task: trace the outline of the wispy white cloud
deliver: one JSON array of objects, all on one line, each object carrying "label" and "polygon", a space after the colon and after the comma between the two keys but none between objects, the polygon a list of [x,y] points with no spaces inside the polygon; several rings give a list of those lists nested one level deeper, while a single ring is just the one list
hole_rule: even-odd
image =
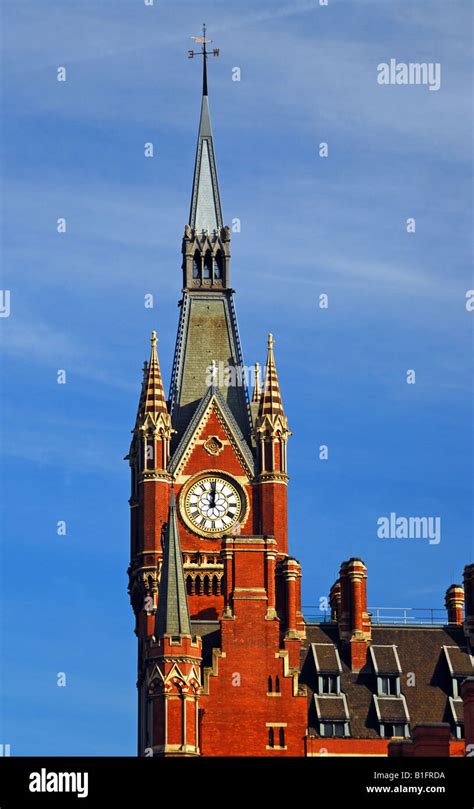
[{"label": "wispy white cloud", "polygon": [[105,389],[115,389],[127,391],[135,391],[136,387],[130,379],[125,380],[117,368],[115,374],[113,368],[113,350],[108,354],[104,353],[105,346],[100,350],[96,344],[87,344],[85,336],[80,337],[69,332],[59,330],[48,321],[31,318],[20,318],[13,315],[2,323],[2,348],[4,356],[33,366],[48,366],[52,382],[56,383],[57,370],[64,369],[71,378],[78,377],[89,382],[97,383]]}]

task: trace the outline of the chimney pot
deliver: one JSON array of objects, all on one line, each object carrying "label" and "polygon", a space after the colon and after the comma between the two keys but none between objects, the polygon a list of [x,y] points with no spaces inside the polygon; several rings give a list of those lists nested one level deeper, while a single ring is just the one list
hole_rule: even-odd
[{"label": "chimney pot", "polygon": [[455,624],[461,626],[463,622],[464,590],[461,584],[452,584],[446,592],[445,600],[445,604],[447,611],[449,624]]}]

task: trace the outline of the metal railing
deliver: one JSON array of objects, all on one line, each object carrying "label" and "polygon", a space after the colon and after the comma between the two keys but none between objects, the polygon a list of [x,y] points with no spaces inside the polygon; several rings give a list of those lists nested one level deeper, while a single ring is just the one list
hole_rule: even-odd
[{"label": "metal railing", "polygon": [[[371,617],[373,626],[384,625],[403,625],[412,626],[435,625],[443,625],[447,623],[447,617],[446,610],[437,608],[388,607],[369,607],[368,611]],[[320,610],[318,606],[311,605],[303,606],[303,614],[306,621],[314,623],[326,623],[331,622],[331,610]]]}]

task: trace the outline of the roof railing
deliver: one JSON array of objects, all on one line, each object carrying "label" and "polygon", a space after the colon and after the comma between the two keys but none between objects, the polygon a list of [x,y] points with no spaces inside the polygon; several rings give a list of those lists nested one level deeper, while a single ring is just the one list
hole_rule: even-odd
[{"label": "roof railing", "polygon": [[[410,626],[437,625],[439,626],[447,624],[447,617],[446,610],[438,608],[387,607],[374,607],[367,609],[371,618],[373,626],[388,625],[405,625]],[[321,610],[318,606],[308,605],[303,607],[303,613],[306,621],[317,623],[326,623],[331,622],[331,610]]]}]

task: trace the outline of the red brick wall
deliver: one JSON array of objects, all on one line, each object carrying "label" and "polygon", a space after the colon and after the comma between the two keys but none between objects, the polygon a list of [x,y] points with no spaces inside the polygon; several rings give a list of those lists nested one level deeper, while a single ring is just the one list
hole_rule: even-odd
[{"label": "red brick wall", "polygon": [[[223,633],[222,648],[226,656],[218,660],[218,677],[209,677],[209,695],[201,695],[199,702],[203,710],[201,747],[203,755],[260,756],[304,756],[304,740],[307,723],[307,699],[303,696],[293,697],[293,678],[284,675],[284,661],[275,655],[279,648],[278,623],[273,621],[257,620],[248,615],[223,621]],[[285,730],[286,751],[267,750],[268,738],[267,722],[287,723]],[[279,676],[281,696],[267,696],[268,675]]]},{"label": "red brick wall", "polygon": [[[303,756],[305,752],[305,738],[307,723],[307,695],[294,695],[294,678],[286,671],[284,658],[280,656],[280,621],[267,619],[267,601],[265,589],[265,573],[267,544],[265,540],[245,542],[245,538],[236,537],[232,546],[234,576],[232,597],[234,617],[222,620],[221,647],[224,656],[218,658],[217,676],[208,676],[208,693],[201,695],[199,702],[203,710],[201,747],[203,755],[262,756]],[[285,750],[267,750],[269,740],[268,723],[285,723]],[[274,684],[278,674],[280,685],[279,696],[268,696],[268,677],[272,676]],[[299,641],[294,641],[295,661],[299,656]],[[278,740],[278,726],[275,730],[275,739]]]},{"label": "red brick wall", "polygon": [[168,482],[159,480],[161,481],[150,481],[140,484],[141,493],[139,511],[139,550],[158,550],[161,554],[161,534],[163,523],[167,521],[168,510],[169,506],[170,486]]},{"label": "red brick wall", "polygon": [[188,603],[190,612],[190,616],[193,620],[199,618],[203,620],[216,620],[221,617],[224,605],[224,596],[206,595],[188,595]]},{"label": "red brick wall", "polygon": [[277,542],[277,548],[280,553],[288,554],[288,518],[287,495],[287,485],[280,483],[266,482],[259,485],[260,492],[261,524],[261,533],[274,536]]}]

